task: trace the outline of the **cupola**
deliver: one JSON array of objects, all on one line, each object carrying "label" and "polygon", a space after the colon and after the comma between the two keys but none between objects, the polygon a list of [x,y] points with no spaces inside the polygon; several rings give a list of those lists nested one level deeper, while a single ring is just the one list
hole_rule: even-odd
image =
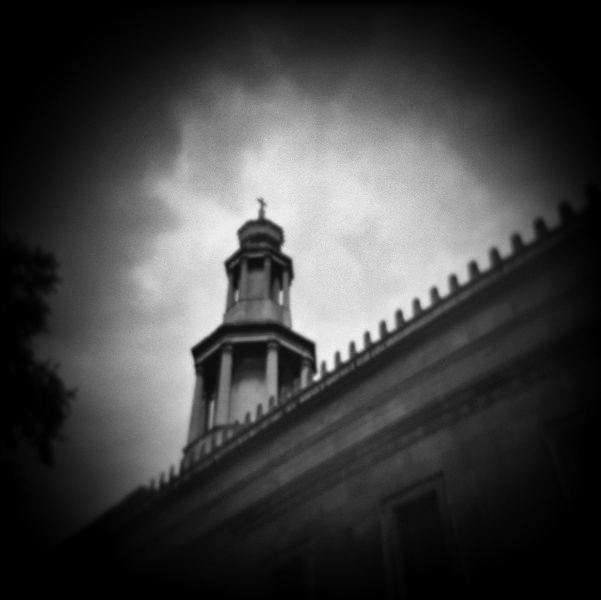
[{"label": "cupola", "polygon": [[308,385],[315,370],[315,344],[291,329],[290,289],[293,278],[293,260],[281,251],[284,240],[284,233],[281,227],[265,217],[265,201],[259,198],[260,208],[257,219],[247,221],[238,231],[239,248],[224,262],[228,283],[225,314],[221,325],[192,348],[196,377],[196,382],[187,443],[183,455],[188,456],[216,430],[235,426],[247,420],[249,414],[265,414],[280,402],[286,391]]}]

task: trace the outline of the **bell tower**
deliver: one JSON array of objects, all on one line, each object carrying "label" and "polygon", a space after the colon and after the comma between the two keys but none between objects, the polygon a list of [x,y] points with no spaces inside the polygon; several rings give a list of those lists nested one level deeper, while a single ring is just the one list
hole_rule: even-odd
[{"label": "bell tower", "polygon": [[209,335],[192,348],[196,378],[187,443],[184,449],[184,461],[214,433],[247,421],[250,415],[265,414],[280,402],[282,390],[308,386],[315,369],[315,344],[291,329],[290,290],[293,278],[293,260],[281,251],[284,240],[284,233],[281,227],[265,217],[265,201],[259,198],[260,208],[257,219],[247,221],[238,231],[239,248],[224,262],[228,285],[223,323]]},{"label": "bell tower", "polygon": [[265,202],[259,198],[261,206],[257,220],[248,221],[239,229],[238,234],[240,248],[225,263],[228,280],[228,290],[224,323],[234,323],[268,321],[277,321],[291,328],[290,301],[290,285],[293,277],[292,260],[280,251],[284,240],[283,229],[265,218]]}]

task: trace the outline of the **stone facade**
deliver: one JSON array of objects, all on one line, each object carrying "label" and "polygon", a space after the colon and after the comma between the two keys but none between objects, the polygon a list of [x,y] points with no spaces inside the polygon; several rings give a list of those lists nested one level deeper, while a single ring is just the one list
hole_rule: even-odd
[{"label": "stone facade", "polygon": [[[383,322],[377,341],[365,334],[363,349],[352,343],[345,358],[338,352],[334,370],[314,377],[312,346],[283,322],[227,322],[194,349],[196,359],[228,346],[231,353],[246,336],[282,349],[302,377],[276,396],[262,387],[270,353],[243,359],[230,390],[246,381],[255,381],[256,409],[243,420],[227,417],[221,425],[207,430],[193,411],[189,441],[180,468],[160,477],[159,484],[141,488],[96,521],[65,547],[81,558],[88,549],[103,572],[149,590],[161,585],[205,598],[429,598],[441,595],[500,597],[560,590],[578,595],[578,587],[592,581],[596,563],[587,549],[598,533],[598,508],[591,503],[598,467],[593,459],[599,427],[599,316],[598,210],[592,205],[577,215],[565,204],[560,207],[561,225],[550,231],[540,219],[535,225],[536,239],[530,245],[513,235],[511,256],[503,258],[492,248],[488,267],[469,264],[470,280],[462,284],[452,274],[447,294],[432,288],[428,304],[415,300],[410,318],[397,311],[393,330]],[[264,296],[275,302],[272,289],[263,278]],[[216,357],[205,368],[220,369]]]}]

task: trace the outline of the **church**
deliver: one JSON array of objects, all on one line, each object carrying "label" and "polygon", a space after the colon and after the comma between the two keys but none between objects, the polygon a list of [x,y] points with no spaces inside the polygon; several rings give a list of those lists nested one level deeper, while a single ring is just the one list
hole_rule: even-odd
[{"label": "church", "polygon": [[410,316],[397,310],[394,329],[381,322],[377,340],[365,333],[361,347],[352,342],[345,354],[337,353],[332,370],[316,363],[315,343],[293,329],[290,300],[294,278],[293,259],[284,253],[284,229],[267,218],[264,207],[238,230],[238,247],[224,263],[228,284],[223,322],[192,348],[195,383],[187,439],[179,466],[135,491],[68,542],[62,550],[93,586],[127,586],[132,591],[165,591],[214,600],[234,598],[322,599],[418,599],[444,596],[488,598],[557,591],[579,595],[593,579],[598,563],[588,548],[599,533],[599,510],[593,504],[599,422],[599,331],[598,192],[589,189],[587,207],[576,213],[567,202],[559,205],[560,223],[551,229],[541,218],[534,222],[535,239],[530,244],[513,234],[511,255],[503,256],[492,247],[488,265],[468,264],[469,280],[462,283],[451,274],[447,291],[431,288],[427,303],[415,298]]}]

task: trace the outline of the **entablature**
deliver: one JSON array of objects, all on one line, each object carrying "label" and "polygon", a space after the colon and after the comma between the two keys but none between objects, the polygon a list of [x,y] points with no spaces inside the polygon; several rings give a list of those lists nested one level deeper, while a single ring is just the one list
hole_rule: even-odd
[{"label": "entablature", "polygon": [[294,353],[310,360],[312,365],[315,369],[316,364],[314,343],[279,323],[274,323],[223,324],[191,349],[195,365],[201,364],[227,344],[235,345],[260,342],[261,343],[275,342]]},{"label": "entablature", "polygon": [[227,273],[239,267],[242,257],[249,260],[258,259],[263,259],[268,256],[271,258],[274,265],[278,265],[289,272],[291,282],[294,276],[292,259],[284,253],[274,250],[271,246],[265,245],[266,246],[256,247],[252,249],[240,248],[229,257],[224,264]]}]

